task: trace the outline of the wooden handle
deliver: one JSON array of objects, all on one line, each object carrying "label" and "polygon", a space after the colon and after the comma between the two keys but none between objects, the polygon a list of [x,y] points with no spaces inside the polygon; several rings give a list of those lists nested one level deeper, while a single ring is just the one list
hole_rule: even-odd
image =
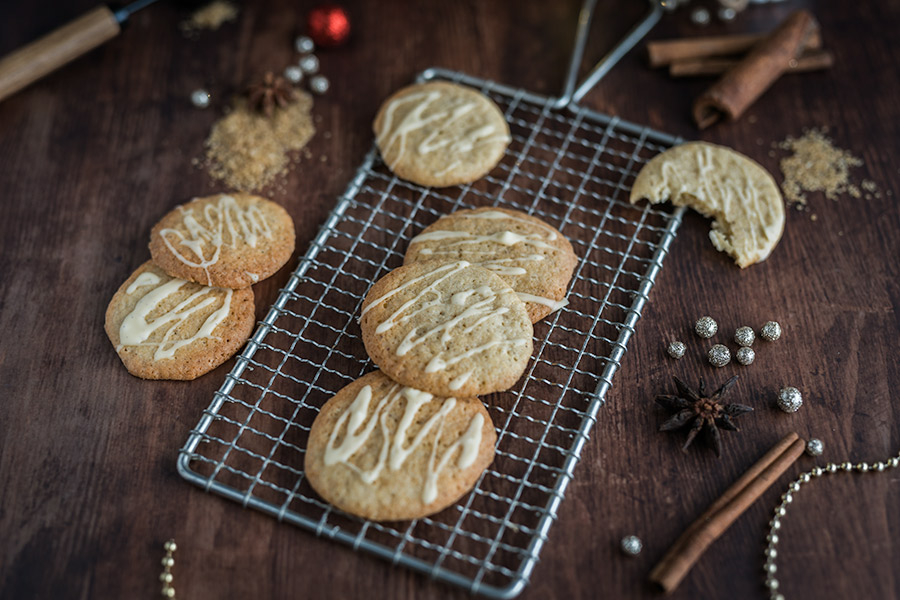
[{"label": "wooden handle", "polygon": [[116,36],[122,30],[111,10],[105,6],[100,6],[45,36],[8,55],[0,60],[0,101],[11,95],[56,69]]}]

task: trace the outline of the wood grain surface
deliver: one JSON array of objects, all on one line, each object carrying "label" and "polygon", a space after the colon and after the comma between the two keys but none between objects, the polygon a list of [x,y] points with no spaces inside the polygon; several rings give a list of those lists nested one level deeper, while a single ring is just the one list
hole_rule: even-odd
[{"label": "wood grain surface", "polygon": [[[175,585],[179,598],[464,598],[468,594],[334,543],[190,486],[175,473],[177,453],[233,362],[193,382],[144,382],[127,374],[102,331],[105,305],[122,281],[149,256],[146,241],[152,225],[176,203],[221,189],[191,163],[228,96],[267,70],[279,70],[295,59],[292,43],[312,2],[244,2],[239,21],[187,40],[177,28],[190,8],[164,1],[138,14],[116,39],[0,104],[0,598],[158,598],[163,541],[176,538]],[[799,5],[810,8],[821,21],[825,47],[836,55],[832,70],[784,76],[738,122],[719,125],[699,135],[690,122],[690,105],[709,80],[676,80],[646,67],[642,47],[625,58],[583,101],[587,106],[675,134],[729,145],[761,162],[781,180],[772,143],[811,127],[827,127],[830,137],[866,162],[852,177],[876,182],[881,198],[828,200],[813,193],[809,213],[789,212],[784,238],[769,260],[741,272],[707,240],[708,221],[690,213],[673,245],[523,598],[653,598],[645,576],[683,529],[772,444],[790,430],[825,441],[824,460],[876,461],[896,454],[900,446],[900,280],[896,261],[900,252],[900,44],[900,1],[788,2],[752,7],[730,24],[692,25],[686,8],[665,16],[649,38],[767,30]],[[319,53],[332,90],[315,102],[318,132],[308,147],[311,152],[272,195],[294,216],[301,255],[371,145],[371,121],[381,100],[428,66],[442,66],[551,95],[561,89],[579,6],[578,2],[347,2],[356,31],[349,46]],[[817,481],[798,494],[783,527],[778,574],[787,598],[899,598],[900,586],[900,470],[885,474],[843,475]],[[672,598],[764,598],[761,571],[766,525],[784,485],[817,461],[805,456],[702,557]],[[741,433],[726,433],[721,460],[702,447],[682,455],[679,436],[655,431],[663,417],[651,398],[670,387],[671,375],[719,383],[735,372],[741,375],[733,397],[757,409],[740,420]],[[776,318],[786,331],[779,343],[761,345],[752,367],[710,368],[689,325],[702,314],[714,315],[724,331]],[[6,3],[0,10],[0,54],[5,54],[94,7],[90,1]],[[598,7],[584,61],[586,70],[644,12],[643,2],[609,1]],[[773,408],[774,394],[784,384],[803,390],[804,408],[790,417]],[[255,288],[260,318],[289,277],[291,265]],[[627,560],[617,549],[619,538],[639,534],[646,547],[639,557]],[[688,342],[689,354],[679,363],[664,357],[664,344],[674,336]],[[204,112],[190,106],[189,93],[200,86],[213,93],[214,106]]]}]

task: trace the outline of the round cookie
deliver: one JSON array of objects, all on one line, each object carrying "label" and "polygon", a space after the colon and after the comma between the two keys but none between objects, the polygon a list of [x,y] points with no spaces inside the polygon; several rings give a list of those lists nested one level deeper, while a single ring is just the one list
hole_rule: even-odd
[{"label": "round cookie", "polygon": [[105,331],[127,369],[133,375],[146,379],[190,380],[209,372],[235,354],[251,334],[255,320],[254,309],[254,296],[251,288],[237,290],[209,287],[171,277],[149,260],[138,268],[119,289],[110,301],[105,318]]},{"label": "round cookie", "polygon": [[304,461],[304,469],[309,482],[319,495],[341,510],[372,520],[402,520],[420,518],[437,512],[455,502],[471,488],[493,459],[496,434],[488,412],[477,398],[443,398],[400,385],[379,371],[366,375],[343,388],[323,406],[312,425]]},{"label": "round cookie", "polygon": [[464,261],[451,262],[423,261],[400,267],[389,273],[373,285],[364,300],[360,322],[364,345],[370,357],[388,376],[402,384],[442,396],[473,396],[506,390],[520,378],[532,353],[532,325],[524,305],[510,286],[494,273]]},{"label": "round cookie", "polygon": [[441,187],[473,182],[489,172],[501,159],[511,139],[508,125],[501,111],[492,100],[471,88],[447,82],[430,82],[406,87],[393,94],[382,105],[373,124],[376,141],[385,163],[399,177],[421,185]]},{"label": "round cookie", "polygon": [[783,233],[785,221],[784,203],[777,185],[771,175],[755,161],[726,147],[704,142],[689,142],[669,149],[652,158],[639,172],[633,185],[629,199],[632,204],[644,198],[655,204],[669,200],[674,206],[687,206],[714,220],[708,236],[717,250],[729,253],[741,269],[766,259],[778,243]]},{"label": "round cookie", "polygon": [[153,228],[149,245],[153,261],[171,276],[211,286],[241,289],[272,275],[288,261],[294,249],[295,237],[293,222],[287,212],[278,204],[257,196],[235,193],[196,198],[170,212]]},{"label": "round cookie", "polygon": [[515,210],[490,207],[459,211],[441,218],[411,240],[403,264],[429,259],[452,260],[465,260],[488,269],[502,277],[518,294],[525,303],[530,319],[535,323],[565,305],[566,290],[577,262],[577,258],[568,240],[557,230],[537,218]]}]

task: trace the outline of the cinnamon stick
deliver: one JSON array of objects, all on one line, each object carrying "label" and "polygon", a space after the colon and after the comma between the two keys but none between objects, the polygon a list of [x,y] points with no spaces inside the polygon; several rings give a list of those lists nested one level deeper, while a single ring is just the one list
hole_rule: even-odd
[{"label": "cinnamon stick", "polygon": [[804,451],[805,444],[796,433],[791,433],[777,443],[733,484],[679,537],[667,553],[650,573],[650,580],[658,584],[668,593],[675,589],[709,545],[713,543],[737,518],[765,492]]},{"label": "cinnamon stick", "polygon": [[[648,57],[650,66],[655,68],[669,65],[679,61],[744,54],[751,50],[757,43],[765,39],[769,33],[753,33],[749,34],[733,34],[718,36],[706,36],[652,41],[647,44]],[[810,36],[806,44],[805,50],[819,50],[822,46],[822,40],[817,29]]]},{"label": "cinnamon stick", "polygon": [[[696,59],[680,60],[672,62],[669,66],[669,76],[674,77],[685,77],[719,75],[738,64],[739,60],[727,58],[700,58]],[[817,51],[803,55],[790,63],[786,72],[793,73],[807,72],[826,69],[832,67],[834,63],[834,56],[828,51]]]},{"label": "cinnamon stick", "polygon": [[809,38],[818,28],[817,20],[807,11],[801,10],[793,13],[772,33],[756,45],[747,57],[727,72],[722,78],[695,101],[693,108],[693,116],[699,128],[703,129],[719,121],[722,117],[737,118],[790,67],[791,61],[796,61],[803,51]]}]

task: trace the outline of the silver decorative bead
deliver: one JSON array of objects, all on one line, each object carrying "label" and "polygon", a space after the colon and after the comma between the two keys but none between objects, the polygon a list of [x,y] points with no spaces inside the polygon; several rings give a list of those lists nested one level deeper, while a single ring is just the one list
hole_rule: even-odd
[{"label": "silver decorative bead", "polygon": [[773,563],[765,566],[766,573],[773,574],[777,572],[777,566]]},{"label": "silver decorative bead", "polygon": [[833,473],[837,472],[839,468],[837,464],[833,463],[831,463],[827,465],[826,469],[828,473]]},{"label": "silver decorative bead", "polygon": [[749,347],[755,342],[755,333],[751,327],[743,326],[735,330],[734,340],[739,346]]},{"label": "silver decorative bead", "polygon": [[164,550],[167,552],[173,552],[173,553],[177,550],[177,546],[173,538],[164,543]]},{"label": "silver decorative bead", "polygon": [[710,338],[716,334],[718,327],[715,320],[708,316],[703,316],[695,322],[695,333],[702,338]]},{"label": "silver decorative bead", "polygon": [[760,337],[768,341],[775,341],[779,339],[782,333],[781,325],[774,321],[768,321],[760,328]]},{"label": "silver decorative bead", "polygon": [[686,347],[684,343],[680,341],[674,341],[669,344],[667,348],[667,352],[669,356],[675,359],[680,359],[685,355]]},{"label": "silver decorative bead", "polygon": [[778,589],[779,585],[779,583],[777,579],[772,578],[767,581],[767,586],[773,591]]},{"label": "silver decorative bead", "polygon": [[171,583],[173,580],[173,575],[168,572],[164,572],[160,574],[160,580],[164,583]]},{"label": "silver decorative bead", "polygon": [[301,82],[303,78],[303,71],[300,67],[295,65],[292,65],[285,68],[283,74],[286,80],[294,84],[297,84]]},{"label": "silver decorative bead", "polygon": [[710,21],[710,14],[708,10],[704,8],[695,8],[691,13],[691,20],[694,24],[701,25],[707,25]]},{"label": "silver decorative bead", "polygon": [[733,8],[727,7],[721,7],[718,11],[718,16],[720,20],[727,22],[734,20],[737,14]]},{"label": "silver decorative bead", "polygon": [[815,467],[812,471],[812,475],[816,477],[820,476],[824,473],[823,469],[819,467]]},{"label": "silver decorative bead", "polygon": [[800,481],[804,483],[808,483],[810,480],[810,475],[806,473],[805,473],[800,476]]},{"label": "silver decorative bead", "polygon": [[165,567],[170,568],[174,566],[174,559],[169,556],[165,556],[161,561],[162,566]]},{"label": "silver decorative bead", "polygon": [[753,349],[748,347],[742,347],[737,350],[736,354],[736,358],[738,362],[742,365],[749,365],[753,363],[755,359],[755,353]]},{"label": "silver decorative bead", "polygon": [[318,58],[314,55],[309,54],[300,58],[298,65],[304,73],[309,74],[313,74],[318,72],[320,66]]},{"label": "silver decorative bead", "polygon": [[811,456],[821,456],[824,450],[824,444],[820,439],[814,438],[808,441],[806,447],[806,453]]},{"label": "silver decorative bead", "polygon": [[899,464],[900,466],[900,458],[892,458],[890,461],[890,466],[893,467],[897,467]]},{"label": "silver decorative bead", "polygon": [[843,462],[840,467],[846,472],[852,471],[853,467],[852,463],[848,462]]},{"label": "silver decorative bead", "polygon": [[790,504],[793,500],[793,495],[789,493],[787,493],[782,496],[784,504]]},{"label": "silver decorative bead", "polygon": [[193,105],[198,108],[207,108],[210,104],[210,94],[206,90],[202,89],[197,89],[192,92],[190,96],[190,100]]},{"label": "silver decorative bead", "polygon": [[316,75],[310,79],[309,85],[311,90],[315,93],[320,95],[326,93],[329,89],[330,85],[328,79],[324,76],[320,75]]},{"label": "silver decorative bead", "polygon": [[642,542],[640,538],[634,535],[630,535],[623,538],[620,543],[620,547],[623,553],[629,556],[636,556],[642,551]]},{"label": "silver decorative bead", "polygon": [[310,37],[306,36],[298,36],[295,40],[294,45],[297,52],[301,54],[308,54],[314,51],[315,47],[314,41]]},{"label": "silver decorative bead", "polygon": [[856,469],[861,472],[867,472],[869,469],[869,465],[865,463],[860,463],[856,465]]},{"label": "silver decorative bead", "polygon": [[778,395],[777,404],[780,409],[787,413],[793,413],[799,410],[803,403],[802,395],[797,388],[788,386],[780,390]]},{"label": "silver decorative bead", "polygon": [[731,361],[731,354],[728,348],[721,344],[715,344],[708,352],[708,359],[711,364],[716,367],[724,367]]},{"label": "silver decorative bead", "polygon": [[777,558],[777,552],[774,548],[766,551],[766,556],[771,559],[773,559]]}]

